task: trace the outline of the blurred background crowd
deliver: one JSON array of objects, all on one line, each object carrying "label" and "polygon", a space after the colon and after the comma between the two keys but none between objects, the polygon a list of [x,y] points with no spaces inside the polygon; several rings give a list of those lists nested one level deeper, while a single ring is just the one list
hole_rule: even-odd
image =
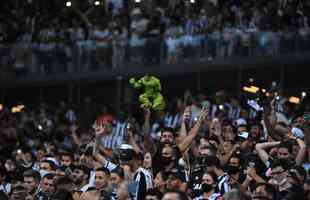
[{"label": "blurred background crowd", "polygon": [[171,0],[167,1],[159,0],[90,0],[86,1],[78,0],[67,1],[61,0],[46,2],[35,0],[11,1],[1,7],[0,21],[4,22],[0,24],[0,55],[2,59],[1,68],[5,71],[11,71],[47,74],[58,72],[79,72],[96,69],[105,69],[123,67],[130,62],[141,65],[146,64],[150,65],[163,63],[172,64],[194,60],[211,61],[216,58],[246,57],[253,56],[271,56],[309,50],[310,44],[309,37],[310,33],[309,28],[310,3],[306,0],[264,0],[260,1],[246,0]]}]

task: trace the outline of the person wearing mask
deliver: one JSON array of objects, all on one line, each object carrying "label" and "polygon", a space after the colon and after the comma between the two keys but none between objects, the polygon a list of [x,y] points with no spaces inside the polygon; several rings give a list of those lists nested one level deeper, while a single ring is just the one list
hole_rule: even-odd
[{"label": "person wearing mask", "polygon": [[209,173],[213,173],[215,174],[217,178],[216,182],[217,182],[216,190],[222,195],[230,190],[228,182],[229,181],[229,177],[227,173],[224,172],[220,164],[220,160],[215,156],[208,156],[207,159],[206,163],[207,167],[207,172]]},{"label": "person wearing mask", "polygon": [[210,173],[206,172],[203,174],[201,187],[200,189],[202,193],[199,197],[193,199],[196,200],[221,200],[221,194],[217,193],[216,190],[217,185],[216,181],[217,179],[215,174],[214,173]]}]

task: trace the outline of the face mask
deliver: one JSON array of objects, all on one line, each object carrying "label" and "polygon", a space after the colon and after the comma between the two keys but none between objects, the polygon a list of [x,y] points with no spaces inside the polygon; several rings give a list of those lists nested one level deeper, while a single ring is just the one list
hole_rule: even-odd
[{"label": "face mask", "polygon": [[162,165],[167,165],[171,163],[172,159],[171,157],[162,157],[161,162],[162,163],[164,164]]},{"label": "face mask", "polygon": [[228,165],[227,165],[224,170],[225,171],[230,175],[232,174],[236,174],[240,171],[239,168],[239,167]]},{"label": "face mask", "polygon": [[211,192],[209,191],[213,190],[213,186],[209,184],[203,183],[205,184],[202,184],[201,190],[206,193]]}]

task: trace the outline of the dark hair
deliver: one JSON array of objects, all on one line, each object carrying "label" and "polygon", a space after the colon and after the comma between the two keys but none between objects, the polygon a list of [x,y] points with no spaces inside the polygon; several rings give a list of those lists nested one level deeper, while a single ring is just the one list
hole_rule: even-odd
[{"label": "dark hair", "polygon": [[57,186],[62,185],[72,184],[72,182],[70,178],[66,176],[65,176],[58,178],[56,182],[56,184]]},{"label": "dark hair", "polygon": [[3,200],[9,200],[8,196],[2,191],[0,191],[0,199]]},{"label": "dark hair", "polygon": [[264,186],[267,193],[267,194],[272,195],[272,199],[276,199],[277,190],[276,189],[274,186],[268,183],[259,183],[255,184],[255,189],[259,187]]},{"label": "dark hair", "polygon": [[158,189],[154,188],[150,189],[149,189],[146,194],[146,196],[149,195],[158,197],[158,199],[161,199],[162,198],[162,194]]},{"label": "dark hair", "polygon": [[45,175],[44,175],[42,179],[46,179],[44,178],[49,179],[54,179],[55,177],[55,175],[50,173],[49,173]]},{"label": "dark hair", "polygon": [[54,172],[57,168],[57,167],[53,161],[48,160],[44,160],[40,163],[48,163]]},{"label": "dark hair", "polygon": [[288,149],[288,151],[291,155],[292,151],[293,147],[292,149],[292,143],[290,141],[286,141],[286,142],[279,143],[281,144],[278,146],[278,150],[280,148],[284,148]]},{"label": "dark hair", "polygon": [[169,173],[165,171],[159,171],[156,175],[160,173],[163,180],[166,181],[168,180]]},{"label": "dark hair", "polygon": [[0,167],[0,176],[6,176],[7,175],[7,171],[5,167]]},{"label": "dark hair", "polygon": [[172,133],[173,137],[177,136],[176,135],[176,130],[173,128],[169,127],[166,127],[162,128],[161,132],[162,130],[162,134],[164,132],[168,132]]},{"label": "dark hair", "polygon": [[207,166],[211,167],[214,166],[217,168],[221,168],[220,161],[217,157],[218,156],[208,156],[207,159]]},{"label": "dark hair", "polygon": [[179,199],[182,200],[188,200],[188,199],[187,195],[183,192],[178,190],[169,190],[167,191],[166,191],[164,195],[169,193],[173,193],[178,194]]},{"label": "dark hair", "polygon": [[74,169],[77,169],[83,171],[83,173],[87,175],[87,179],[88,178],[90,177],[90,173],[91,171],[87,166],[83,165],[78,165],[74,166]]},{"label": "dark hair", "polygon": [[73,198],[70,192],[64,189],[59,189],[55,194],[53,198],[55,200],[73,200]]},{"label": "dark hair", "polygon": [[41,179],[41,176],[39,172],[35,170],[30,169],[28,170],[23,173],[23,177],[30,177],[34,179],[35,181],[35,182],[39,183]]},{"label": "dark hair", "polygon": [[124,172],[123,168],[119,167],[117,167],[111,171],[111,174],[114,173],[116,174],[123,179],[124,179]]},{"label": "dark hair", "polygon": [[271,168],[272,169],[273,169],[277,167],[282,167],[284,170],[288,170],[290,167],[289,163],[287,162],[289,161],[277,159],[272,163]]},{"label": "dark hair", "polygon": [[74,154],[69,152],[61,152],[60,154],[61,158],[63,156],[69,156],[73,161],[74,159]]},{"label": "dark hair", "polygon": [[110,176],[110,172],[107,168],[103,167],[96,169],[96,172],[99,172],[100,171],[104,173],[105,175]]},{"label": "dark hair", "polygon": [[218,180],[217,175],[213,172],[208,172],[206,169],[203,174],[203,175],[206,174],[210,175],[212,178],[214,182],[214,184],[217,184]]}]

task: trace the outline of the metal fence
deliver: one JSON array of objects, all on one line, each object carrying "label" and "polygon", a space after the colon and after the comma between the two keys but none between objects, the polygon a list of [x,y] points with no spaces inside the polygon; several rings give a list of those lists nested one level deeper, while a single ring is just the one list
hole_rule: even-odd
[{"label": "metal fence", "polygon": [[292,54],[310,50],[310,32],[301,30],[277,32],[271,31],[249,32],[243,32],[225,30],[221,31],[215,31],[207,35],[180,35],[173,37],[155,37],[145,38],[139,37],[126,39],[114,37],[110,42],[103,42],[90,40],[62,43],[30,43],[0,44],[0,70],[2,78],[13,77],[50,76],[54,74],[77,73],[83,73],[91,71],[101,71],[112,70],[118,68],[127,68],[133,66],[145,67],[156,66],[163,64],[174,65],[180,63],[189,63],[193,61],[210,62],[217,59],[225,59],[274,56]]}]

